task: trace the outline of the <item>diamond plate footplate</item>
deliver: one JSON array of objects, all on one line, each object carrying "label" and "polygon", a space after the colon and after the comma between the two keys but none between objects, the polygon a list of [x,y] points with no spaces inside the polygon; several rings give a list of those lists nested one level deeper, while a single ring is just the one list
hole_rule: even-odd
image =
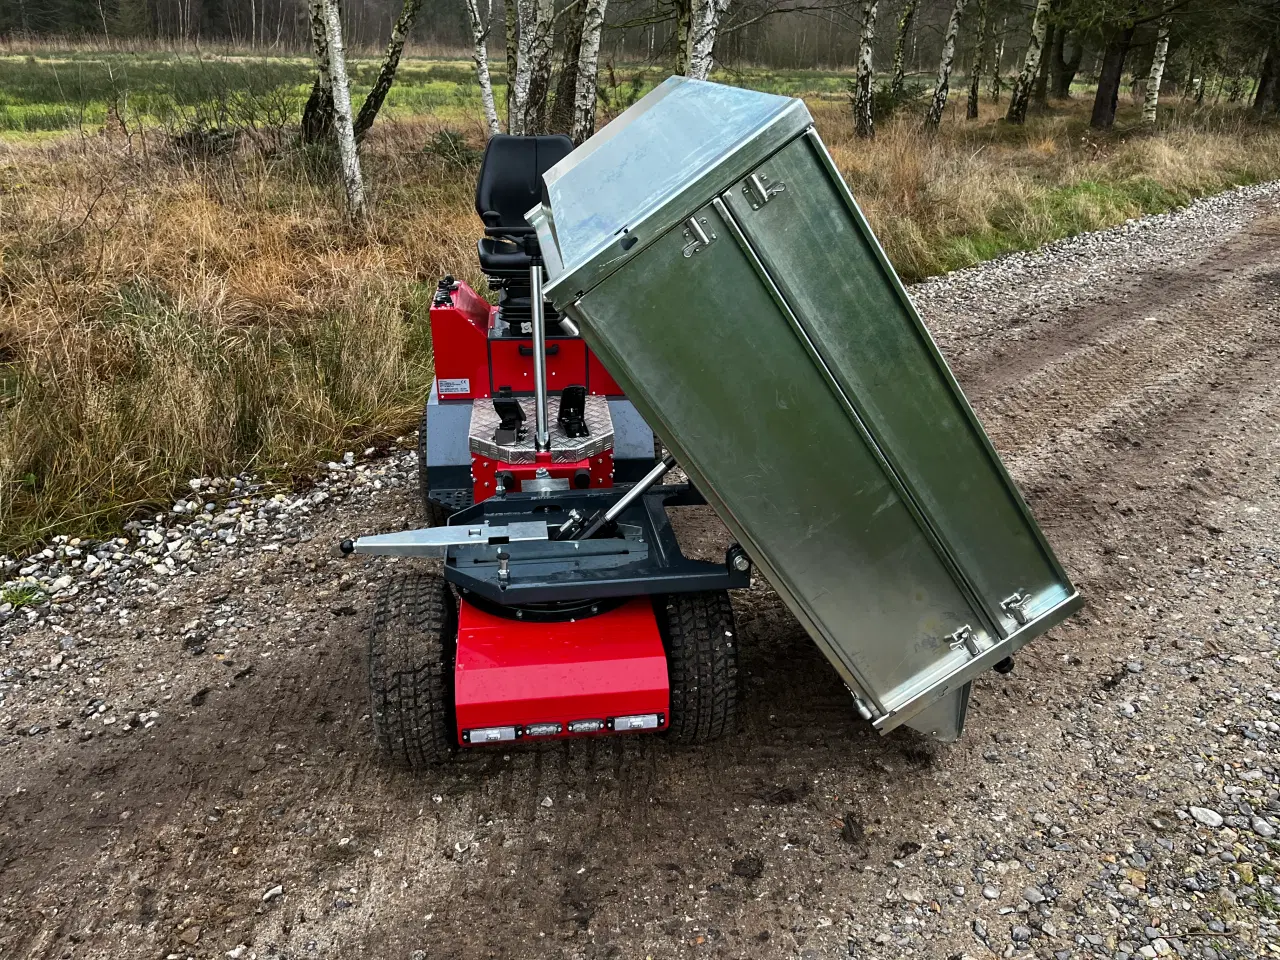
[{"label": "diamond plate footplate", "polygon": [[[614,433],[608,402],[604,397],[588,396],[585,404],[584,417],[589,436],[571,439],[562,432],[558,420],[560,398],[552,397],[548,399],[552,462],[559,463],[573,462],[593,457],[613,447]],[[531,464],[536,462],[534,439],[535,410],[533,398],[520,398],[519,402],[526,418],[524,439],[514,444],[496,444],[493,438],[500,425],[500,418],[490,402],[477,401],[472,407],[469,438],[471,452],[510,464]]]}]

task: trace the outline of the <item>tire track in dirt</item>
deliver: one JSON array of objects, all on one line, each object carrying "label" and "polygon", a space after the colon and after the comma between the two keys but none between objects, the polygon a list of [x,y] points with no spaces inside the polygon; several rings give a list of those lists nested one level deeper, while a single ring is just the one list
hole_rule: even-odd
[{"label": "tire track in dirt", "polygon": [[1054,422],[1077,425],[1086,436],[1092,436],[1108,418],[1122,415],[1130,402],[1149,403],[1152,396],[1169,396],[1199,390],[1198,380],[1230,366],[1258,342],[1271,342],[1280,335],[1274,323],[1267,324],[1267,310],[1241,310],[1256,294],[1255,273],[1280,254],[1280,229],[1259,226],[1228,243],[1222,254],[1250,267],[1217,273],[1218,283],[1201,283],[1192,297],[1167,298],[1157,311],[1144,301],[1136,310],[1117,308],[1110,311],[1110,327],[1089,343],[1077,346],[1068,338],[1035,344],[1018,360],[1024,371],[1019,382],[1001,387],[982,382],[974,398],[994,443],[1002,451],[1018,451],[1016,457],[1036,456],[1022,450],[1035,439],[1041,447],[1040,456],[1052,454],[1058,435],[1045,428]]}]

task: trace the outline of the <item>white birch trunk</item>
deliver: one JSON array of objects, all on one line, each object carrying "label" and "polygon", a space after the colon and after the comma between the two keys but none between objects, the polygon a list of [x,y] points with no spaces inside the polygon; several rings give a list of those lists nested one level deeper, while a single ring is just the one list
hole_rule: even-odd
[{"label": "white birch trunk", "polygon": [[353,222],[362,223],[365,217],[363,186],[352,115],[349,86],[344,57],[341,24],[336,0],[322,0],[326,13],[327,39],[335,114],[334,120],[349,215]]},{"label": "white birch trunk", "polygon": [[472,56],[481,93],[482,102],[488,135],[492,136],[501,132],[490,74],[487,47],[487,38],[492,15],[491,1],[483,18],[477,0],[465,0],[470,21],[473,44]]},{"label": "white birch trunk", "polygon": [[1160,89],[1167,57],[1170,27],[1167,17],[1160,24],[1152,63],[1146,86],[1143,114],[1143,123],[1156,124]]},{"label": "white birch trunk", "polygon": [[511,128],[512,118],[516,115],[515,90],[515,81],[518,70],[517,66],[518,56],[519,16],[516,0],[504,0],[506,79],[506,110],[508,131],[513,132]]},{"label": "white birch trunk", "polygon": [[992,103],[998,103],[1002,87],[1002,70],[1006,45],[1008,17],[1002,20],[998,36],[999,37],[995,52],[990,88],[990,95]]},{"label": "white birch trunk", "polygon": [[595,131],[597,91],[598,62],[602,31],[607,0],[586,0],[577,71],[571,137],[575,144],[580,144],[590,137]]},{"label": "white birch trunk", "polygon": [[700,80],[708,80],[713,64],[713,51],[719,25],[732,0],[695,0],[692,11],[692,20],[689,38],[689,55],[686,76]]},{"label": "white birch trunk", "polygon": [[516,69],[514,78],[509,77],[510,90],[509,101],[508,132],[514,135],[525,135],[526,129],[532,62],[531,48],[536,12],[535,5],[538,0],[514,0],[517,18]]},{"label": "white birch trunk", "polygon": [[1033,85],[1038,75],[1043,45],[1047,30],[1047,19],[1051,0],[1038,0],[1033,17],[1031,35],[1025,56],[1022,69],[1014,85],[1006,120],[1010,122],[1019,124],[1024,123]]},{"label": "white birch trunk", "polygon": [[966,112],[967,119],[972,120],[977,119],[979,115],[980,84],[985,67],[985,58],[988,41],[989,22],[987,0],[979,0],[980,22],[977,44],[970,72],[970,84]]},{"label": "white birch trunk", "polygon": [[331,85],[327,28],[326,5],[325,0],[308,0],[309,26],[312,48],[312,55],[321,88],[327,91],[331,89]]},{"label": "white birch trunk", "polygon": [[904,61],[906,41],[918,4],[918,0],[906,0],[898,24],[898,34],[894,50],[893,75],[891,83],[891,91],[895,100],[900,97],[904,88],[905,72],[905,65]]},{"label": "white birch trunk", "polygon": [[864,138],[874,138],[873,97],[873,73],[872,52],[875,35],[875,22],[877,10],[877,0],[862,0],[862,23],[859,44],[859,56],[853,103],[856,136]]},{"label": "white birch trunk", "polygon": [[554,46],[555,0],[533,0],[533,23],[530,31],[528,84],[524,124],[524,131],[527,135],[540,133],[540,122],[546,115],[547,99],[550,93]]},{"label": "white birch trunk", "polygon": [[404,47],[416,16],[424,0],[404,0],[401,13],[393,25],[390,37],[378,75],[361,108],[355,119],[354,126],[357,138],[361,140],[372,126],[394,82]]},{"label": "white birch trunk", "polygon": [[954,60],[956,39],[963,13],[967,0],[955,0],[947,26],[931,105],[926,117],[926,128],[936,129],[940,123],[947,102],[949,91],[949,80]]},{"label": "white birch trunk", "polygon": [[676,13],[675,36],[675,73],[683,75],[687,72],[689,63],[689,48],[691,31],[692,9],[692,0],[675,0]]}]

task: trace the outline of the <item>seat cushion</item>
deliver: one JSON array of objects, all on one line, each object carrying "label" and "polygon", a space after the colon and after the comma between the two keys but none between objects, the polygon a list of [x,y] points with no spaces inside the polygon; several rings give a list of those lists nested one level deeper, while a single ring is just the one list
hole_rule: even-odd
[{"label": "seat cushion", "polygon": [[486,236],[479,239],[477,246],[481,269],[487,275],[510,274],[527,274],[532,263],[532,259],[521,246],[494,237]]}]

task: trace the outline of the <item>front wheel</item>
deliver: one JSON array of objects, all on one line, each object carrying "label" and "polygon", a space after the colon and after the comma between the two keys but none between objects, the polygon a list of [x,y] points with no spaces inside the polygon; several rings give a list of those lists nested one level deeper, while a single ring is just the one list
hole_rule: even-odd
[{"label": "front wheel", "polygon": [[399,575],[384,585],[378,596],[369,637],[369,681],[375,737],[390,759],[399,765],[418,770],[449,760],[456,749],[453,695],[453,670],[456,653],[458,622],[457,605],[445,580],[432,574]]},{"label": "front wheel", "polygon": [[667,655],[670,693],[669,738],[678,743],[697,744],[712,741],[733,730],[736,718],[738,694],[738,645],[731,603],[727,591],[674,594],[656,601],[660,627]]}]

